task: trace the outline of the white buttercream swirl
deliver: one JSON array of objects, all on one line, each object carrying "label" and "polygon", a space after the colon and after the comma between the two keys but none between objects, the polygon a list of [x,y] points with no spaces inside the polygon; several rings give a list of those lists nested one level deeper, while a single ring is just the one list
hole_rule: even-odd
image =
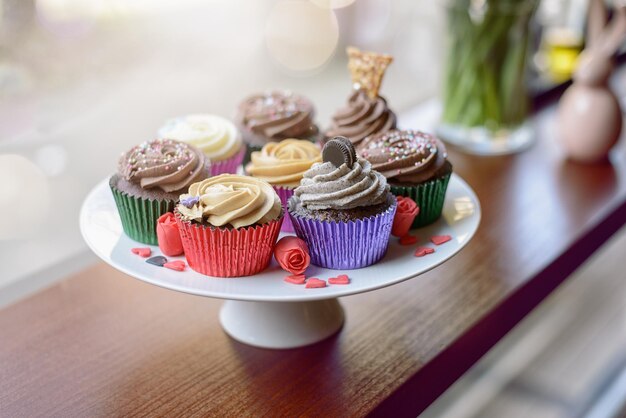
[{"label": "white buttercream swirl", "polygon": [[310,210],[337,209],[343,210],[376,205],[384,203],[388,197],[389,187],[384,176],[373,170],[371,164],[363,159],[359,159],[350,169],[345,163],[339,169],[329,162],[315,164],[305,173],[300,186],[295,189],[295,195],[299,197],[301,204],[306,208]]},{"label": "white buttercream swirl", "polygon": [[200,149],[208,157],[213,161],[220,161],[229,158],[238,152],[242,145],[241,139],[238,130],[232,122],[225,118],[216,115],[204,114],[194,114],[169,120],[158,132],[159,136],[163,138],[179,140],[193,145]]}]

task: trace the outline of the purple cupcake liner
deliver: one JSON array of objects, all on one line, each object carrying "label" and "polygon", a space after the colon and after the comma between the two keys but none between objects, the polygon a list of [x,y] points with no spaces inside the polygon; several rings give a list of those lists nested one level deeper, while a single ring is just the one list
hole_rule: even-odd
[{"label": "purple cupcake liner", "polygon": [[221,161],[211,161],[211,176],[215,176],[226,173],[231,174],[237,174],[238,167],[240,166],[243,160],[244,156],[246,152],[246,148],[242,143],[241,149],[235,154],[229,158]]},{"label": "purple cupcake liner", "polygon": [[[274,186],[274,189],[277,193],[282,203],[284,212],[287,213],[288,209],[287,205],[289,200],[294,193],[294,189],[281,187],[279,186]],[[294,227],[292,222],[290,216],[285,216],[282,226],[281,231],[283,232],[287,232],[294,233]]]},{"label": "purple cupcake liner", "polygon": [[292,212],[288,212],[292,222],[297,236],[305,241],[308,246],[312,264],[322,267],[333,269],[342,270],[363,268],[376,263],[386,254],[392,226],[397,206],[396,200],[394,198],[392,205],[384,212],[378,215],[354,221],[344,222],[333,222],[316,220],[299,216]]}]

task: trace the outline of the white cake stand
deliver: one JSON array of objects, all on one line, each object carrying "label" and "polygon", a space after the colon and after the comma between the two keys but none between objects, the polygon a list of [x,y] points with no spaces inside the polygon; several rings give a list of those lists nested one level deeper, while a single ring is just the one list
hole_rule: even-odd
[{"label": "white cake stand", "polygon": [[[288,273],[280,269],[274,260],[264,272],[251,277],[235,278],[217,278],[204,276],[189,269],[179,272],[145,263],[145,259],[131,253],[131,248],[148,246],[132,240],[123,233],[119,216],[106,179],[99,183],[86,198],[80,213],[80,229],[87,244],[100,258],[117,269],[140,280],[169,289],[203,296],[225,299],[220,314],[220,321],[225,331],[237,341],[260,347],[279,349],[299,347],[320,341],[340,330],[344,320],[344,312],[337,298],[382,288],[417,276],[443,263],[462,249],[471,239],[478,227],[481,214],[478,199],[470,187],[455,174],[450,181],[442,218],[432,225],[412,232],[420,238],[416,245],[401,246],[393,236],[386,256],[376,265],[358,270],[340,271],[310,266],[306,273],[307,277],[317,277],[325,280],[343,273],[348,274],[352,282],[348,285],[330,285],[325,288],[307,289],[303,286],[286,283],[282,280]],[[413,255],[418,243],[436,248],[435,253],[418,258]],[[434,235],[452,235],[452,240],[438,247],[430,243],[429,238]],[[152,256],[161,255],[158,246],[152,246]],[[172,260],[185,257],[167,257]]]}]

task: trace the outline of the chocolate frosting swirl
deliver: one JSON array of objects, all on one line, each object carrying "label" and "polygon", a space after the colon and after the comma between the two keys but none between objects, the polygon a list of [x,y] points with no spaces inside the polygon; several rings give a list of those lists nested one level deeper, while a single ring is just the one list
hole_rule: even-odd
[{"label": "chocolate frosting swirl", "polygon": [[139,184],[143,189],[158,188],[168,193],[181,191],[189,187],[193,183],[208,177],[209,162],[203,153],[198,149],[188,144],[173,140],[164,140],[158,139],[137,145],[122,155],[118,163],[118,174],[131,183]]},{"label": "chocolate frosting swirl", "polygon": [[388,195],[389,187],[384,176],[372,169],[372,165],[367,160],[360,159],[350,168],[345,164],[338,168],[330,162],[316,163],[305,173],[300,186],[295,189],[295,195],[299,197],[302,206],[310,210],[331,209],[350,209],[381,204],[385,202]]},{"label": "chocolate frosting swirl", "polygon": [[315,111],[312,102],[302,96],[286,91],[273,91],[267,93],[250,96],[239,105],[236,121],[242,131],[246,134],[245,139],[252,144],[261,145],[269,141],[291,138],[306,139],[318,134],[318,128],[313,122]]},{"label": "chocolate frosting swirl", "polygon": [[420,131],[408,130],[395,130],[368,138],[361,143],[357,150],[359,155],[371,162],[373,167],[388,179],[401,183],[420,183],[429,180],[435,176],[439,170],[443,168],[447,160],[447,152],[442,142],[434,136]]},{"label": "chocolate frosting swirl", "polygon": [[396,115],[388,108],[386,100],[378,95],[375,99],[371,99],[363,89],[356,90],[349,96],[347,105],[336,112],[332,119],[331,128],[325,133],[326,137],[343,136],[348,138],[355,146],[368,136],[389,131],[396,128]]}]

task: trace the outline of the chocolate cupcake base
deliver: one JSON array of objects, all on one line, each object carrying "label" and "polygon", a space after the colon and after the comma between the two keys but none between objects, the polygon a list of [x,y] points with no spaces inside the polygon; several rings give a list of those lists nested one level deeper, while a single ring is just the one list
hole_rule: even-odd
[{"label": "chocolate cupcake base", "polygon": [[109,184],[120,216],[123,229],[125,234],[134,240],[145,244],[154,245],[158,245],[156,230],[157,221],[160,216],[166,213],[174,210],[179,195],[152,190],[146,190],[127,182],[119,176],[115,175],[110,178]]},{"label": "chocolate cupcake base", "polygon": [[[344,211],[349,215],[339,215],[329,211],[328,215],[321,216],[321,211],[302,211],[297,197],[292,197],[289,202],[289,213],[297,236],[305,241],[309,249],[312,264],[322,267],[334,269],[356,269],[366,267],[379,261],[386,254],[393,220],[397,206],[396,199],[390,194],[381,211],[373,215],[357,218],[357,211],[353,210]],[[354,218],[346,221],[329,220],[334,217]]]},{"label": "chocolate cupcake base", "polygon": [[408,197],[415,201],[420,208],[419,212],[414,221],[411,228],[418,228],[426,226],[438,220],[441,216],[445,199],[445,195],[452,172],[450,171],[433,180],[428,181],[418,185],[398,185],[390,184],[391,191],[394,195]]}]

